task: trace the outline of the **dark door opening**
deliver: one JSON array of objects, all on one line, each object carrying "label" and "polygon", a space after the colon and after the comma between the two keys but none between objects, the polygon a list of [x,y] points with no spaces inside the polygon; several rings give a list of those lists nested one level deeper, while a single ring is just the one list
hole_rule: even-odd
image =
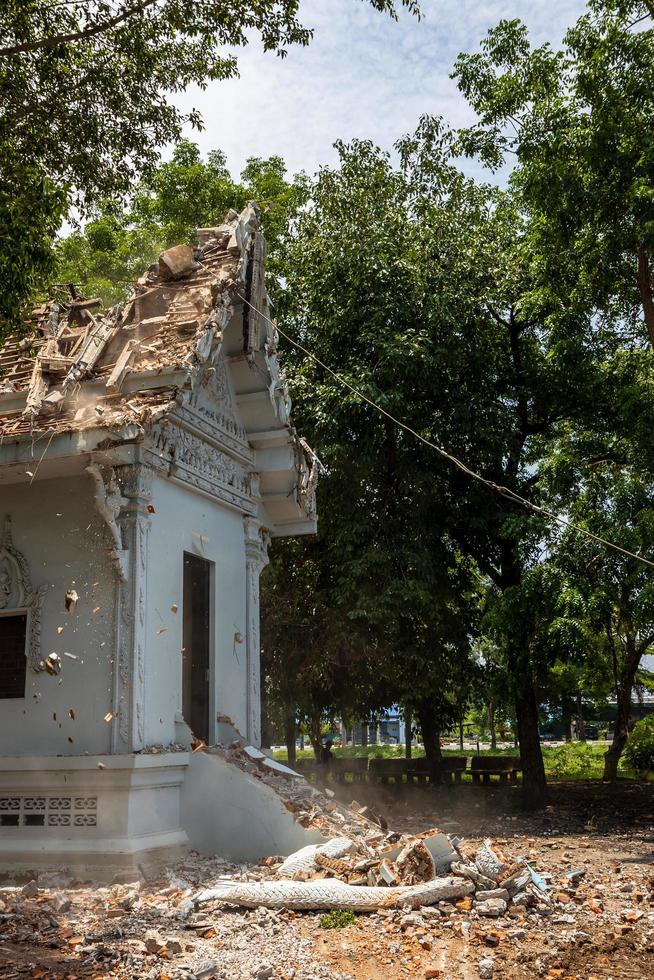
[{"label": "dark door opening", "polygon": [[183,717],[197,738],[208,741],[209,734],[210,683],[211,619],[211,591],[212,563],[196,556],[184,553],[183,599],[183,686],[182,691]]}]

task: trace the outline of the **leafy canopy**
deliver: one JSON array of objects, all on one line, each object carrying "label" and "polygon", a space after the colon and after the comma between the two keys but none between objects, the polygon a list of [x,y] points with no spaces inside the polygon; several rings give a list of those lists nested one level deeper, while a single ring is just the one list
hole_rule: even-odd
[{"label": "leafy canopy", "polygon": [[[71,204],[84,211],[104,200],[128,192],[141,174],[151,171],[158,161],[161,146],[178,140],[186,123],[200,129],[203,123],[196,109],[184,114],[172,98],[192,84],[202,87],[237,74],[235,51],[257,36],[265,49],[283,56],[291,45],[308,45],[312,33],[299,20],[300,0],[92,0],[82,3],[57,0],[5,0],[0,6],[0,239],[4,243],[0,264],[3,286],[0,296],[0,319],[16,324],[22,305],[38,281],[51,272],[52,258],[47,246]],[[418,16],[418,0],[367,0],[375,9],[394,17],[402,6]]]},{"label": "leafy canopy", "polygon": [[493,169],[510,156],[515,163],[510,178],[530,216],[534,252],[539,258],[539,287],[566,305],[575,304],[612,318],[614,330],[621,321],[625,336],[644,337],[642,314],[650,344],[654,347],[654,306],[651,263],[654,246],[654,146],[651,137],[651,122],[654,115],[654,4],[648,0],[590,0],[587,11],[565,35],[562,50],[530,45],[527,27],[518,20],[500,22],[482,42],[479,52],[460,55],[453,74],[480,121],[460,134],[460,149],[469,154],[477,154]]},{"label": "leafy canopy", "polygon": [[60,239],[56,245],[56,267],[52,278],[59,283],[75,282],[88,295],[98,295],[109,305],[128,295],[133,283],[154,260],[161,250],[175,244],[194,241],[196,228],[219,225],[230,208],[242,208],[248,200],[256,201],[260,211],[270,252],[269,269],[274,278],[278,257],[280,236],[306,198],[306,178],[301,174],[289,180],[282,160],[278,157],[248,159],[239,182],[231,177],[224,154],[218,150],[212,151],[204,161],[196,144],[182,139],[175,147],[170,160],[161,163],[137,184],[125,207],[107,202],[95,207],[84,227]]}]

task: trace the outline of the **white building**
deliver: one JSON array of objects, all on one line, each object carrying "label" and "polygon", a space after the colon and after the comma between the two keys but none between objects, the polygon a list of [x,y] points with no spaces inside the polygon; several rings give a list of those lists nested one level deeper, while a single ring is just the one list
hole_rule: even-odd
[{"label": "white building", "polygon": [[4,526],[0,548],[0,866],[45,867],[65,862],[92,868],[171,856],[194,836],[184,824],[184,786],[190,759],[191,734],[210,743],[233,738],[235,728],[255,747],[260,741],[259,650],[259,579],[270,536],[312,533],[315,529],[315,458],[294,430],[263,279],[265,246],[253,208],[230,213],[221,227],[201,230],[199,250],[180,245],[163,254],[125,305],[100,314],[97,302],[67,296],[35,309],[29,338],[8,341],[0,353],[0,527]]}]

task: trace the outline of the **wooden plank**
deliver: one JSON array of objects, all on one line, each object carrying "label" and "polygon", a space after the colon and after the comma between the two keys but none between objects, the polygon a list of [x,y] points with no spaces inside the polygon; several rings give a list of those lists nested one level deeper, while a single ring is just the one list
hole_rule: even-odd
[{"label": "wooden plank", "polygon": [[125,346],[119,356],[106,382],[105,388],[111,392],[118,392],[129,369],[129,364],[137,350],[141,347],[137,340],[130,340]]},{"label": "wooden plank", "polygon": [[79,380],[90,371],[103,352],[107,344],[118,330],[118,326],[114,320],[102,320],[98,323],[89,312],[88,316],[92,319],[92,327],[73,364],[66,377],[65,384],[74,383]]}]

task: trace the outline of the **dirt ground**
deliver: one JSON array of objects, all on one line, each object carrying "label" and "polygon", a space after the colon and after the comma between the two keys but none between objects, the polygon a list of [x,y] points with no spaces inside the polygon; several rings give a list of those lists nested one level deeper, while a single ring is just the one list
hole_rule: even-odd
[{"label": "dirt ground", "polygon": [[[424,917],[388,911],[358,917],[356,924],[335,931],[320,928],[320,915],[228,910],[217,906],[182,914],[186,886],[197,887],[208,872],[221,873],[220,868],[191,858],[161,878],[136,885],[95,886],[77,882],[61,888],[44,877],[24,894],[6,886],[0,892],[0,976],[3,980],[30,977],[34,980],[127,980],[138,976],[155,980],[246,980],[393,980],[397,978],[569,978],[652,978],[654,972],[654,787],[625,782],[610,788],[599,783],[553,784],[551,807],[536,816],[521,813],[517,789],[466,786],[434,789],[430,787],[385,788],[372,794],[366,786],[338,789],[342,799],[372,805],[397,831],[414,832],[435,826],[476,843],[490,836],[505,851],[527,857],[542,873],[549,874],[551,907],[538,910],[513,907],[500,919],[482,918],[461,903]],[[575,870],[584,872],[573,887],[564,873]]]}]

